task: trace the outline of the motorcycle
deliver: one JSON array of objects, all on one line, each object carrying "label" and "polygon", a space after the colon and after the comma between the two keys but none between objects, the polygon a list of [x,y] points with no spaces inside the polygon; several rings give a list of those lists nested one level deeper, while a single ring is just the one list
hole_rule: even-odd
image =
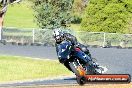
[{"label": "motorcycle", "polygon": [[[104,68],[103,67],[98,65],[98,69],[101,71],[99,73],[96,68],[92,67],[91,66],[87,67],[86,64],[85,65],[83,61],[86,60],[90,60],[87,58],[91,58],[86,54],[78,47],[74,46],[73,50],[72,51],[69,55],[69,57],[66,62],[66,64],[68,64],[70,68],[70,69],[76,76],[77,83],[80,85],[82,85],[86,83],[86,77],[84,76],[91,74],[102,74],[104,70]],[[87,68],[88,68],[90,69],[88,70]]]}]

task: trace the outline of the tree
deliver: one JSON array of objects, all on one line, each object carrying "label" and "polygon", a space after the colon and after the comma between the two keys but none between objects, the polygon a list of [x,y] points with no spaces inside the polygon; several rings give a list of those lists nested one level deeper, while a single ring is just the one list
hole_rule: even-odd
[{"label": "tree", "polygon": [[33,7],[35,14],[36,21],[39,26],[39,27],[44,28],[52,29],[55,28],[61,27],[62,25],[66,25],[67,23],[71,21],[71,15],[70,13],[72,8],[73,0],[34,0],[33,3]]},{"label": "tree", "polygon": [[90,0],[89,4],[86,9],[85,12],[85,14],[82,21],[81,25],[81,29],[83,30],[97,32],[108,32],[117,33],[115,32],[122,33],[130,33],[131,30],[128,29],[131,29],[130,26],[132,27],[132,0]]},{"label": "tree", "polygon": [[73,18],[72,23],[81,23],[82,17],[83,14],[82,14],[84,11],[88,3],[87,4],[88,0],[75,0],[73,4],[72,13]]}]

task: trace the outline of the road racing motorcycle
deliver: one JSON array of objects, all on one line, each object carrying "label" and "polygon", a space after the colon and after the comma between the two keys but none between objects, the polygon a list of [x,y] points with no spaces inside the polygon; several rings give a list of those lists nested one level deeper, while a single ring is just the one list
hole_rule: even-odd
[{"label": "road racing motorcycle", "polygon": [[[66,59],[65,63],[64,63],[66,67],[70,70],[75,74],[77,79],[77,83],[81,85],[85,84],[86,80],[85,76],[87,75],[96,74],[100,74],[104,73],[105,69],[101,66],[96,63],[86,54],[81,50],[81,48],[75,45],[74,46],[70,43],[68,42],[64,42],[66,43],[62,43],[61,46],[62,51],[61,55],[63,55],[69,58],[67,59]],[[92,64],[92,66],[88,65],[88,66],[84,63],[87,62],[91,62]],[[95,63],[96,67],[93,66]]]}]

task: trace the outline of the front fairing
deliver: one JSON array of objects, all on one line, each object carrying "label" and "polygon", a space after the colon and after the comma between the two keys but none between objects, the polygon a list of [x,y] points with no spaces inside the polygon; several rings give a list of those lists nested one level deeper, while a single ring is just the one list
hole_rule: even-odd
[{"label": "front fairing", "polygon": [[90,60],[91,62],[91,58],[86,54],[80,50],[78,51],[74,50],[76,51],[74,53],[75,57],[80,58],[81,61],[85,63],[89,62]]}]

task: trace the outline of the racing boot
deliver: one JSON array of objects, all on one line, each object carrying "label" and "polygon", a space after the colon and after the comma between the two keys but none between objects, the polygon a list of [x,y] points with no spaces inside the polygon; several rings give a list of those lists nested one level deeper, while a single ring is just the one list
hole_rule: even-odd
[{"label": "racing boot", "polygon": [[98,64],[92,61],[91,61],[87,63],[86,66],[86,74],[101,74],[102,73],[101,69],[100,69]]},{"label": "racing boot", "polygon": [[93,62],[93,64],[94,74],[102,74],[103,68],[100,67],[97,63]]}]

